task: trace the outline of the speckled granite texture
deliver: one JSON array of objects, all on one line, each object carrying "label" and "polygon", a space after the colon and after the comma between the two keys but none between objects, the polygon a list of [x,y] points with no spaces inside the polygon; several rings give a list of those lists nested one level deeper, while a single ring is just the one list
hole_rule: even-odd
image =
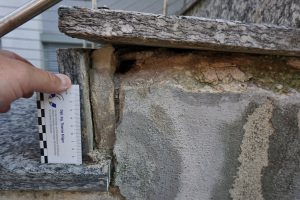
[{"label": "speckled granite texture", "polygon": [[[59,30],[69,36],[101,43],[131,45],[152,46],[191,49],[211,50],[263,54],[269,54],[295,56],[299,56],[300,48],[300,29],[295,29],[270,25],[266,25],[250,24],[233,21],[223,20],[217,20],[195,17],[173,16],[166,16],[143,13],[112,10],[91,9],[75,7],[60,7],[58,11],[59,15]],[[85,17],[78,17],[79,15]]]},{"label": "speckled granite texture", "polygon": [[36,103],[35,96],[29,99],[21,99],[12,104],[12,108],[8,113],[0,114],[0,190],[75,190],[79,191],[88,190],[94,190],[103,191],[107,189],[107,173],[103,173],[101,169],[97,166],[77,165],[51,164],[40,164],[40,157],[38,133],[37,122]]},{"label": "speckled granite texture", "polygon": [[20,99],[13,103],[10,111],[6,113],[0,115],[0,123],[1,121],[0,130],[0,146],[1,144],[0,153],[1,163],[9,153],[12,157],[14,155],[22,155],[31,159],[36,162],[39,162],[39,145],[37,120],[36,105],[35,97],[28,99]]},{"label": "speckled granite texture", "polygon": [[300,0],[200,0],[193,8],[184,13],[184,15],[191,16],[195,16],[216,19],[220,19],[241,21],[245,23],[273,24],[275,25],[292,27],[295,28],[300,28]]}]

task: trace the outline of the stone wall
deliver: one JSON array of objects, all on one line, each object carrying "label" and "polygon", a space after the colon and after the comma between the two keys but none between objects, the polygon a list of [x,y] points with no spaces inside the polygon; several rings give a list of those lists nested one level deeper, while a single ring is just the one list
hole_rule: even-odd
[{"label": "stone wall", "polygon": [[[105,59],[114,57],[116,62],[106,62],[108,71],[113,70],[110,84],[101,86],[101,91],[110,93],[112,84],[114,91],[114,100],[107,100],[109,105],[113,105],[114,109],[109,109],[115,116],[115,132],[111,135],[104,135],[105,138],[115,139],[113,154],[114,167],[111,188],[108,192],[26,192],[0,192],[0,198],[18,198],[22,196],[47,199],[58,196],[62,199],[74,198],[97,198],[105,200],[118,199],[232,199],[295,199],[300,195],[299,155],[300,151],[300,81],[300,59],[296,57],[273,56],[189,50],[135,47],[129,48],[107,46],[90,54],[92,61],[94,56]],[[89,87],[97,91],[97,85],[91,80]],[[92,112],[101,115],[102,111],[93,106]],[[70,54],[74,49],[61,51],[61,54]],[[100,101],[108,95],[97,96]],[[89,76],[95,76],[94,72],[90,69]],[[102,149],[101,139],[96,144]],[[100,139],[104,132],[96,133]],[[105,119],[99,118],[98,124]],[[103,146],[109,151],[110,146]]]},{"label": "stone wall", "polygon": [[[300,147],[300,58],[291,56],[299,56],[299,29],[270,26],[252,25],[229,21],[179,17],[167,17],[137,13],[130,13],[62,7],[60,13],[62,30],[73,36],[106,42],[115,41],[115,46],[108,45],[98,50],[81,53],[73,49],[60,51],[59,57],[66,63],[72,63],[78,57],[81,63],[77,72],[84,73],[80,81],[84,102],[92,110],[86,113],[93,119],[85,121],[93,126],[91,135],[95,143],[93,147],[87,142],[94,150],[86,153],[96,164],[107,158],[113,159],[112,180],[109,191],[104,193],[96,192],[14,192],[4,191],[0,193],[0,198],[20,198],[23,194],[36,199],[57,197],[66,198],[97,198],[105,200],[116,199],[142,200],[147,199],[175,199],[179,200],[204,199],[297,199],[300,194]],[[291,24],[279,21],[273,24],[298,27],[298,14],[292,14]],[[210,37],[201,37],[187,41],[186,36],[200,35],[198,30],[209,31]],[[229,1],[221,4],[226,13],[236,4]],[[188,24],[196,24],[201,23],[214,28],[207,30],[200,26],[189,28]],[[251,29],[258,40],[249,40],[247,35]],[[94,16],[109,16],[114,23],[101,23],[107,18]],[[298,10],[297,3],[287,0],[293,10]],[[175,30],[184,34],[174,38],[172,34]],[[157,48],[157,46],[188,48],[180,49]],[[248,20],[246,16],[244,22],[253,22],[253,14]],[[165,30],[159,21],[169,24]],[[236,35],[241,37],[230,39],[230,44],[226,39]],[[273,37],[269,37],[262,32],[272,33]],[[147,19],[150,23],[141,23],[142,19]],[[64,73],[73,70],[62,68]],[[287,48],[282,48],[281,42],[285,43]],[[254,53],[266,54],[270,53],[275,55],[259,55]],[[247,9],[248,4],[239,4]],[[256,22],[272,23],[268,20]],[[226,36],[217,37],[220,32]],[[157,38],[157,33],[161,33],[162,37]],[[288,41],[285,33],[290,33]],[[147,33],[147,27],[153,31]],[[70,22],[77,25],[70,27]],[[210,1],[211,5],[218,1]],[[84,12],[86,17],[82,18]]]}]

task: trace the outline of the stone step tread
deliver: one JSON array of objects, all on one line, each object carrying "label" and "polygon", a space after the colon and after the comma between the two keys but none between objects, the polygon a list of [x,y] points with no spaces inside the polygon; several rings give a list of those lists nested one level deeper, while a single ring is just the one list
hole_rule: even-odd
[{"label": "stone step tread", "polygon": [[219,51],[240,52],[262,54],[269,54],[295,56],[300,56],[300,29],[296,29],[280,26],[256,24],[248,24],[236,21],[218,20],[197,17],[175,16],[164,16],[156,14],[149,14],[137,12],[129,12],[117,10],[94,9],[61,6],[58,11],[59,15],[59,30],[69,36],[100,43],[150,46],[176,48],[198,49]]}]

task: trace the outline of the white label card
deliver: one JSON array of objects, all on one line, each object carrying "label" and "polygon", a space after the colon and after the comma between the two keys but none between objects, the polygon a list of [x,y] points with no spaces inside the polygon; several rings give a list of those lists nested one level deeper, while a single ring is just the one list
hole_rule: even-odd
[{"label": "white label card", "polygon": [[80,100],[79,85],[72,85],[70,89],[60,94],[53,94],[37,93],[37,105],[38,111],[39,131],[41,155],[41,163],[54,163],[77,164],[82,164],[81,135],[80,112]]}]

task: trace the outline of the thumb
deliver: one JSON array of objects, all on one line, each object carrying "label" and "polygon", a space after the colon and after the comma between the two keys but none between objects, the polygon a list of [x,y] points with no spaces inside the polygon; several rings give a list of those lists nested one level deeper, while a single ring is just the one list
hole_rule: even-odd
[{"label": "thumb", "polygon": [[29,77],[30,82],[27,89],[22,90],[28,92],[34,91],[38,92],[51,93],[60,93],[69,89],[71,85],[71,81],[69,77],[65,75],[61,74],[54,74],[50,72],[42,70],[37,68],[31,67],[31,71]]}]

